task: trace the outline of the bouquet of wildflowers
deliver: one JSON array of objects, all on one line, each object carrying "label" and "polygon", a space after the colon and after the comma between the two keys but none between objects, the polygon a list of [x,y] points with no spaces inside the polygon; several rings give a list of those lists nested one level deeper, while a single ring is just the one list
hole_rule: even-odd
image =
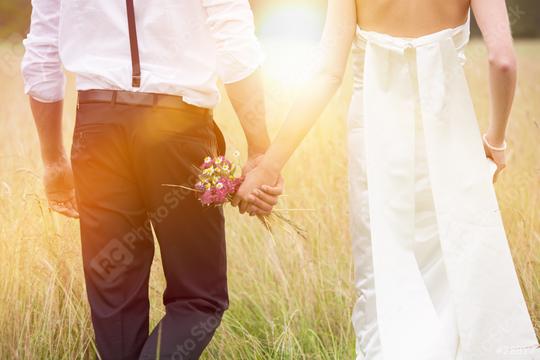
[{"label": "bouquet of wildflowers", "polygon": [[197,197],[203,206],[219,206],[231,202],[242,183],[243,177],[236,177],[237,166],[223,156],[212,157],[208,156],[200,166],[195,168],[197,179],[193,188],[181,185],[167,184],[163,184],[163,186],[182,188],[197,193]]},{"label": "bouquet of wildflowers", "polygon": [[204,206],[215,205],[222,205],[231,201],[238,190],[242,182],[242,178],[235,178],[236,166],[223,156],[219,156],[214,158],[206,157],[203,163],[200,167],[200,172],[198,176],[198,180],[195,185],[195,189],[198,193],[198,197],[200,201]]},{"label": "bouquet of wildflowers", "polygon": [[[201,166],[196,169],[198,173],[196,182],[194,188],[178,185],[164,184],[164,186],[178,187],[196,192],[198,199],[203,206],[219,206],[230,203],[243,182],[243,177],[236,177],[237,166],[223,156],[212,157],[208,156],[204,160]],[[271,221],[277,220],[288,225],[300,236],[305,239],[305,231],[284,216],[274,212],[268,216],[259,216],[259,218],[266,228],[271,232]]]}]

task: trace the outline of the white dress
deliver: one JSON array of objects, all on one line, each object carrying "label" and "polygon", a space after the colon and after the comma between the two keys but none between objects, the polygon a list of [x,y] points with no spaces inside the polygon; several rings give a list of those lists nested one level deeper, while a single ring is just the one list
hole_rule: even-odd
[{"label": "white dress", "polygon": [[495,360],[540,359],[538,343],[519,284],[504,230],[492,181],[492,173],[482,147],[481,137],[463,70],[464,48],[469,39],[469,21],[462,26],[413,39],[398,38],[358,29],[354,51],[355,83],[349,118],[350,189],[351,222],[358,297],[353,314],[353,324],[357,332],[357,360]]}]

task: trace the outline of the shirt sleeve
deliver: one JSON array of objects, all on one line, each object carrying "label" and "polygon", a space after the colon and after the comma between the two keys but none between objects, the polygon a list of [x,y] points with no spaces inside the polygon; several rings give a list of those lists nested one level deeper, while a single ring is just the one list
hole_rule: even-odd
[{"label": "shirt sleeve", "polygon": [[252,74],[261,64],[264,57],[259,43],[255,35],[255,29],[253,15],[248,0],[202,0],[202,3],[207,13],[207,24],[216,43],[217,49],[217,67],[218,75],[225,84],[233,83],[241,80]]},{"label": "shirt sleeve", "polygon": [[60,0],[32,0],[32,10],[30,30],[26,38],[23,42],[25,49],[25,53],[21,65],[21,69],[24,81],[24,87],[25,93],[42,102],[55,102],[63,99],[65,79],[59,55],[58,45],[60,13]]}]

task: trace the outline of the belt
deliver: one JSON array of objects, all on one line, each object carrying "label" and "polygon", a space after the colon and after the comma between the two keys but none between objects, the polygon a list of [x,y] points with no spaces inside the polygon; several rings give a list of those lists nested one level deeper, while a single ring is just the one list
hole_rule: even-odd
[{"label": "belt", "polygon": [[184,102],[181,97],[177,96],[162,94],[138,92],[134,92],[119,90],[86,90],[78,92],[78,104],[103,103],[129,105],[151,107],[157,107],[182,110],[196,113],[204,116],[211,115],[212,111],[209,109],[198,107]]}]

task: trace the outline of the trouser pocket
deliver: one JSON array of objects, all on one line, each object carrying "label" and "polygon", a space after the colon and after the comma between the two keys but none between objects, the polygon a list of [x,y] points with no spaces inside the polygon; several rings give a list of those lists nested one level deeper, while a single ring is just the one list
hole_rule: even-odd
[{"label": "trouser pocket", "polygon": [[226,144],[223,133],[222,132],[218,125],[213,120],[213,129],[215,137],[214,147],[217,151],[217,155],[225,155],[226,151]]}]

